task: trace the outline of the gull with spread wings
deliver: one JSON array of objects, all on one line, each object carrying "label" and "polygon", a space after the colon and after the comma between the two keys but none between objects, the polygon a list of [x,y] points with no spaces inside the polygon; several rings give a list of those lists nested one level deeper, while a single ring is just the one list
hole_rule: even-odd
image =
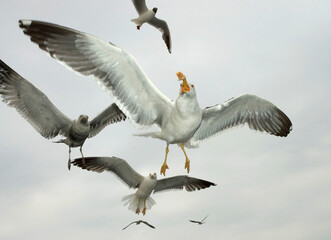
[{"label": "gull with spread wings", "polygon": [[153,26],[159,30],[162,34],[162,37],[166,45],[169,52],[170,54],[171,52],[171,38],[169,29],[167,24],[166,21],[156,18],[155,16],[157,12],[158,8],[155,7],[151,10],[148,9],[146,5],[145,0],[132,0],[134,6],[139,15],[138,18],[132,19],[130,20],[133,22],[137,25],[137,29],[140,30],[141,26],[145,23],[147,23]]},{"label": "gull with spread wings", "polygon": [[47,96],[32,84],[17,73],[1,60],[0,61],[0,95],[2,99],[7,105],[16,109],[20,115],[26,119],[40,134],[47,139],[53,138],[59,135],[67,137],[56,142],[59,143],[64,143],[69,146],[69,154],[68,167],[70,171],[70,156],[72,147],[80,147],[80,151],[83,158],[82,147],[86,139],[93,137],[109,124],[124,120],[126,117],[116,104],[112,104],[91,121],[88,121],[88,116],[84,115],[80,115],[77,120],[72,120],[65,115],[51,102]]},{"label": "gull with spread wings", "polygon": [[90,171],[94,171],[100,173],[104,171],[108,171],[115,174],[126,184],[131,188],[137,188],[136,193],[123,197],[124,205],[129,205],[128,209],[134,211],[139,214],[142,208],[143,215],[145,215],[147,209],[151,209],[155,202],[150,196],[152,192],[154,193],[166,190],[179,189],[185,188],[188,192],[208,188],[211,186],[217,186],[214,183],[204,180],[186,176],[187,175],[165,178],[157,181],[157,175],[154,173],[144,177],[133,169],[125,160],[114,157],[86,157],[84,165],[81,158],[76,159],[71,163],[74,165]]},{"label": "gull with spread wings", "polygon": [[140,225],[138,224],[143,223],[152,228],[155,229],[155,227],[147,222],[142,220],[138,220],[136,221],[135,221],[131,223],[122,229],[123,230],[124,230],[131,225],[135,223],[136,225]]},{"label": "gull with spread wings", "polygon": [[49,53],[52,57],[78,73],[87,76],[92,76],[104,86],[113,97],[114,101],[136,127],[145,128],[155,124],[160,127],[160,131],[140,134],[142,136],[148,136],[166,141],[166,152],[165,159],[160,171],[163,176],[168,168],[167,157],[169,150],[169,144],[179,144],[185,155],[185,168],[190,172],[190,161],[185,151],[184,146],[189,148],[198,147],[199,143],[230,128],[247,124],[249,128],[276,136],[285,137],[290,133],[292,126],[290,119],[278,108],[270,102],[257,96],[249,94],[243,94],[211,107],[201,109],[197,100],[195,86],[188,83],[184,74],[177,72],[178,80],[182,82],[178,97],[174,102],[160,92],[147,76],[133,56],[113,44],[89,34],[54,24],[39,21],[27,20],[20,20],[19,25],[23,30],[25,34],[43,50]]},{"label": "gull with spread wings", "polygon": [[193,220],[189,220],[190,222],[199,224],[200,225],[204,224],[205,223],[205,219],[209,216],[208,215],[200,221]]}]

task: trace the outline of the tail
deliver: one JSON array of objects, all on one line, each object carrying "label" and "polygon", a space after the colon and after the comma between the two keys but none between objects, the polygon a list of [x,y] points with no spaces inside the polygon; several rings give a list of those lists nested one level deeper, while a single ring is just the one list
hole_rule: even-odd
[{"label": "tail", "polygon": [[152,206],[156,204],[156,202],[150,197],[149,196],[146,200],[146,206],[145,206],[144,205],[144,201],[143,199],[139,199],[136,195],[137,194],[132,194],[130,195],[124,196],[121,200],[125,202],[124,205],[124,206],[128,205],[128,209],[133,211],[137,213],[137,209],[140,209],[140,211],[144,209],[144,206],[148,210],[152,208]]},{"label": "tail", "polygon": [[66,139],[61,139],[57,141],[53,141],[53,143],[65,143],[66,145]]},{"label": "tail", "polygon": [[139,25],[139,21],[138,18],[134,18],[136,19],[131,19],[131,21],[138,25]]}]

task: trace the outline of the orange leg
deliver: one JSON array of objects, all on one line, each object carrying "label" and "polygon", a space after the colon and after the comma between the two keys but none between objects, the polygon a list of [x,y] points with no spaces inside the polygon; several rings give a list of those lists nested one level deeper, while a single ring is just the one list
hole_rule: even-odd
[{"label": "orange leg", "polygon": [[166,148],[166,153],[164,162],[162,166],[161,167],[160,173],[161,175],[163,174],[165,176],[166,169],[170,169],[169,168],[166,162],[167,162],[167,156],[169,151],[168,144]]},{"label": "orange leg", "polygon": [[183,151],[186,158],[185,163],[185,169],[187,169],[187,173],[189,173],[190,169],[190,161],[186,153],[184,148],[184,144],[182,142],[181,147],[182,151]]}]

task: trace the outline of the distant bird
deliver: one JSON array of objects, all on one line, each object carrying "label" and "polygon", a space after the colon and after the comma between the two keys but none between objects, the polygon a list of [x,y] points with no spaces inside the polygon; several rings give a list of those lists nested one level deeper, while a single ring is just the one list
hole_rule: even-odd
[{"label": "distant bird", "polygon": [[115,174],[126,184],[131,188],[138,188],[136,193],[123,197],[124,205],[129,205],[128,209],[134,211],[139,214],[141,210],[144,216],[146,213],[146,209],[150,209],[156,203],[150,196],[152,192],[156,192],[174,189],[183,189],[184,186],[187,191],[193,191],[208,188],[211,186],[217,186],[214,183],[200,179],[186,176],[178,176],[157,180],[156,172],[145,177],[136,172],[125,160],[114,157],[86,157],[84,165],[81,157],[71,162],[76,166],[92,171],[100,173],[104,171],[109,171]]},{"label": "distant bird", "polygon": [[124,230],[131,225],[135,223],[137,224],[135,225],[140,225],[138,224],[143,223],[150,227],[155,229],[155,227],[147,222],[142,220],[137,220],[139,221],[135,221],[131,223],[122,229],[123,230]]},{"label": "distant bird", "polygon": [[199,224],[200,225],[204,224],[205,223],[205,219],[209,216],[208,215],[200,221],[193,220],[189,220],[190,222]]},{"label": "distant bird", "polygon": [[68,167],[70,171],[70,156],[72,147],[80,147],[80,151],[83,158],[82,147],[86,139],[93,137],[99,133],[104,128],[108,125],[125,119],[126,117],[116,104],[112,104],[91,121],[88,121],[88,116],[84,115],[80,115],[77,120],[71,120],[65,115],[49,100],[47,96],[28,81],[22,77],[1,60],[0,61],[0,95],[2,99],[8,106],[16,108],[19,114],[23,117],[44,137],[48,139],[53,138],[58,135],[67,137],[56,142],[59,143],[64,143],[69,146],[69,156]]},{"label": "distant bird", "polygon": [[148,9],[146,5],[145,0],[132,0],[133,4],[135,7],[139,15],[139,17],[131,20],[133,22],[137,25],[137,29],[140,30],[141,26],[145,23],[147,23],[153,26],[162,32],[162,37],[166,44],[169,53],[171,53],[171,38],[169,29],[167,23],[163,20],[156,18],[155,16],[157,12],[158,8],[155,7],[151,10]]},{"label": "distant bird", "polygon": [[145,128],[157,124],[161,130],[157,132],[139,134],[142,136],[148,136],[166,141],[166,150],[165,159],[160,171],[163,176],[168,168],[167,157],[169,150],[169,144],[179,144],[185,155],[185,168],[190,172],[190,161],[185,151],[184,146],[189,148],[198,147],[199,143],[230,128],[247,124],[252,129],[278,136],[284,137],[288,135],[292,129],[292,123],[286,115],[272,103],[257,96],[249,94],[244,94],[214,106],[201,109],[197,100],[194,84],[188,83],[183,73],[177,72],[178,81],[182,81],[178,98],[174,102],[160,92],[150,80],[133,57],[120,48],[96,37],[82,32],[45,22],[26,20],[20,20],[19,23],[25,34],[30,36],[31,41],[37,43],[39,47],[63,64],[82,75],[95,77],[108,91],[113,97],[115,102],[137,128]]}]

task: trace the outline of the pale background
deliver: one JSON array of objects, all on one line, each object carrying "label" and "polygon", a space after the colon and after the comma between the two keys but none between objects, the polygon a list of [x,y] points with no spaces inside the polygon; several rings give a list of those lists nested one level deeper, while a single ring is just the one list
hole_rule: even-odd
[{"label": "pale background", "polygon": [[[159,7],[158,17],[167,21],[172,34],[173,54],[168,54],[160,32],[145,24],[139,32],[130,20],[138,16],[130,0],[58,0],[54,1],[30,0],[0,0],[0,24],[1,28],[0,58],[46,94],[57,107],[72,119],[83,113],[93,117],[114,101],[93,79],[80,76],[66,69],[44,53],[24,35],[18,25],[18,19],[34,19],[56,23],[95,35],[118,45],[134,56],[149,77],[161,91],[172,99],[176,99],[180,87],[175,72],[182,71],[196,87],[201,108],[214,105],[245,92],[255,94],[272,102],[287,114],[293,123],[293,130],[286,139],[252,131],[245,127],[228,131],[201,144],[200,148],[187,151],[191,161],[191,176],[213,181],[219,185],[198,192],[170,191],[152,196],[157,203],[143,218],[125,208],[120,200],[123,196],[133,193],[112,174],[98,174],[72,167],[72,171],[67,170],[68,147],[63,144],[55,144],[43,138],[12,108],[0,102],[0,151],[1,155],[0,190],[0,239],[64,239],[228,239],[242,240],[271,239],[331,239],[331,134],[330,130],[331,24],[331,1],[267,1],[211,0],[207,1],[185,0],[148,0],[148,7]],[[139,131],[127,121],[109,126],[94,138],[86,141],[83,149],[86,156],[116,156],[126,159],[140,174],[158,173],[164,157],[165,143],[159,140],[131,136]],[[170,146],[167,177],[184,174],[184,154],[175,144]],[[156,226],[156,230],[140,225],[121,230],[126,224],[138,219],[144,219]],[[201,226],[190,223],[188,219],[200,220],[209,213],[206,224]],[[79,149],[73,149],[72,158],[80,157]]]}]

